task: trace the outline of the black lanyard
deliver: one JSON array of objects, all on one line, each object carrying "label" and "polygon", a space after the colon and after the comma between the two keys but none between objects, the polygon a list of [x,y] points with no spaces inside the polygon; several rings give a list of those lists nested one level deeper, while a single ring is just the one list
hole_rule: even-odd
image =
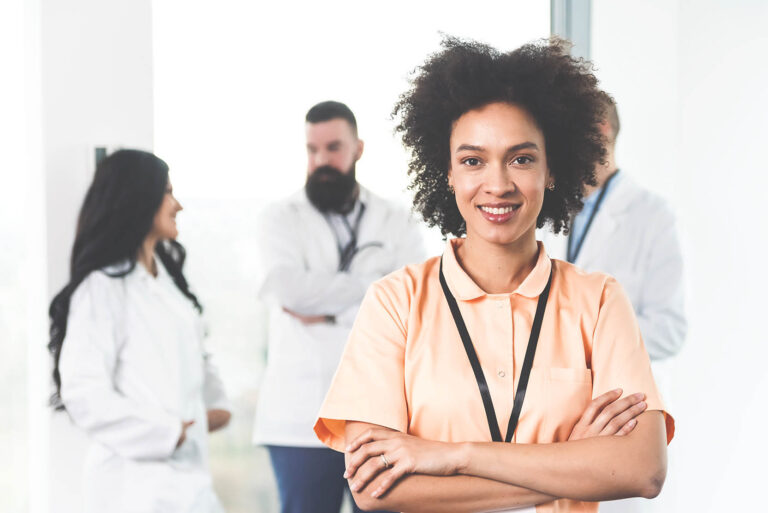
[{"label": "black lanyard", "polygon": [[572,241],[573,230],[569,233],[567,248],[567,261],[573,264],[579,255],[592,223],[598,212],[611,182],[615,176],[620,172],[617,170],[609,176],[601,189],[594,207],[589,217],[581,237],[577,242],[575,248],[572,248],[573,239]]},{"label": "black lanyard", "polygon": [[[467,329],[457,303],[447,285],[443,272],[441,258],[439,274],[440,283],[454,319],[476,379],[484,406],[493,442],[501,442],[502,438],[488,385]],[[543,317],[545,312],[552,279],[553,261],[548,280],[546,285],[539,297],[528,344],[517,388],[515,393],[513,407],[508,424],[505,441],[510,442],[517,427],[537,346]]]}]

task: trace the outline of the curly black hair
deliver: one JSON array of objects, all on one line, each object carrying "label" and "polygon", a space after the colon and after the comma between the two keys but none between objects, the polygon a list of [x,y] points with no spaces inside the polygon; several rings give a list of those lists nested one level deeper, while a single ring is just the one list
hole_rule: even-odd
[{"label": "curly black hair", "polygon": [[569,56],[567,42],[556,38],[530,43],[506,54],[480,43],[446,36],[442,43],[442,50],[432,55],[416,71],[409,90],[401,96],[392,113],[400,122],[394,130],[401,135],[404,146],[412,151],[408,172],[411,179],[409,189],[414,190],[414,210],[420,213],[429,226],[438,226],[443,235],[462,236],[466,231],[466,226],[448,186],[448,171],[450,167],[450,137],[454,122],[467,112],[498,101],[517,105],[529,112],[544,135],[548,165],[556,186],[553,191],[545,190],[543,205],[537,220],[538,229],[550,222],[554,231],[568,233],[569,216],[582,207],[584,184],[595,185],[594,170],[597,163],[605,161],[604,139],[598,127],[605,111],[590,62]]}]

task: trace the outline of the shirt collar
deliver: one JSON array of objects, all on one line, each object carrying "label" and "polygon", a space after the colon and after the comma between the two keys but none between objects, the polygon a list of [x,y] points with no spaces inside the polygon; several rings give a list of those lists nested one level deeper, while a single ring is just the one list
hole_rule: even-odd
[{"label": "shirt collar", "polygon": [[[456,298],[464,301],[468,301],[488,295],[471,279],[459,264],[455,253],[456,249],[463,243],[463,239],[457,238],[448,241],[442,260],[443,271],[449,288]],[[538,252],[537,261],[534,268],[512,294],[516,294],[530,298],[536,298],[542,293],[548,281],[552,264],[541,242],[537,240]]]}]

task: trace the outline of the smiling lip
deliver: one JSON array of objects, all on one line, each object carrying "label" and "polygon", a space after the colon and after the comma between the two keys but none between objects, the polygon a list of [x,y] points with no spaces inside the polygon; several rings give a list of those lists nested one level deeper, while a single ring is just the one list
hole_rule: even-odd
[{"label": "smiling lip", "polygon": [[507,222],[514,217],[520,208],[519,204],[488,204],[484,205],[481,205],[477,207],[485,219],[495,224],[501,224]]}]

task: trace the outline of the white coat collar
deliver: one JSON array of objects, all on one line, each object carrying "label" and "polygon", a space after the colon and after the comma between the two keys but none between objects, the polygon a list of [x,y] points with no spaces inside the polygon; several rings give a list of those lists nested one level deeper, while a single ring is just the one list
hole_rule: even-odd
[{"label": "white coat collar", "polygon": [[597,213],[586,237],[581,253],[574,263],[578,266],[587,268],[597,258],[601,255],[609,244],[617,229],[621,225],[623,216],[630,211],[630,207],[636,199],[639,189],[630,176],[623,174],[620,181],[616,182],[609,190],[600,209]]}]

